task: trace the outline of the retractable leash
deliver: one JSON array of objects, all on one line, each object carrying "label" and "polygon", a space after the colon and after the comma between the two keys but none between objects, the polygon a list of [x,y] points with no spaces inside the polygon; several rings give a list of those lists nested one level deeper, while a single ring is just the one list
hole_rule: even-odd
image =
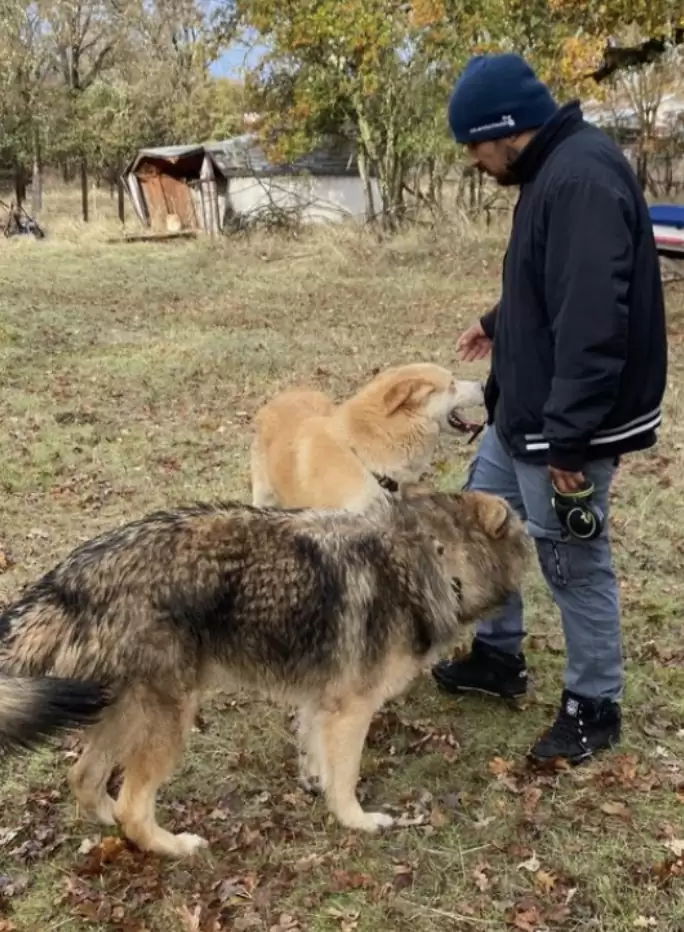
[{"label": "retractable leash", "polygon": [[[595,488],[592,482],[587,482],[583,488],[571,493],[562,493],[553,485],[554,493],[552,500],[552,505],[565,531],[577,540],[588,541],[596,539],[603,531],[605,524],[605,518],[601,509],[592,501]],[[485,427],[484,423],[476,426],[466,443],[470,444],[481,434]]]},{"label": "retractable leash", "polygon": [[569,493],[562,493],[553,485],[554,493],[552,500],[552,505],[564,529],[573,537],[582,541],[590,541],[596,539],[603,531],[605,524],[605,518],[603,512],[592,500],[595,489],[594,484],[588,481],[582,489]]},{"label": "retractable leash", "polygon": [[470,445],[483,431],[485,427],[484,423],[476,426],[473,431],[467,442]]}]

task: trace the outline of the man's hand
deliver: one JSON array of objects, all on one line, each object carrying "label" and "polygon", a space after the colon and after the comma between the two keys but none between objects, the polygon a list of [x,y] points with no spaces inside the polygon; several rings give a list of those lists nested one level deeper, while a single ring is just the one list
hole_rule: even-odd
[{"label": "man's hand", "polygon": [[585,475],[581,472],[570,472],[552,467],[548,467],[553,484],[558,492],[564,494],[568,494],[579,491],[585,486]]},{"label": "man's hand", "polygon": [[489,355],[492,346],[492,342],[486,335],[479,321],[466,330],[460,337],[457,343],[457,347],[461,353],[461,357],[464,362],[469,362],[484,359]]}]

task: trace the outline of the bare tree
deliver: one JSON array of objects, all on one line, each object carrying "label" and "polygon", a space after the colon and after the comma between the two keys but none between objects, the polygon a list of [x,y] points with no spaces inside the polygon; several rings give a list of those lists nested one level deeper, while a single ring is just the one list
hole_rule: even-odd
[{"label": "bare tree", "polygon": [[55,68],[62,81],[71,105],[71,118],[74,122],[74,139],[79,165],[83,220],[89,221],[88,164],[84,145],[80,142],[79,123],[79,105],[83,94],[114,64],[118,48],[126,34],[126,18],[133,5],[125,0],[47,0],[38,5],[52,44]]},{"label": "bare tree", "polygon": [[[676,45],[661,54],[656,60],[617,71],[610,82],[609,99],[618,127],[625,122],[622,114],[627,107],[633,114],[633,120],[629,120],[637,134],[636,162],[635,169],[642,187],[657,196],[659,192],[657,182],[651,171],[653,156],[661,146],[661,131],[663,127],[661,108],[666,94],[674,88],[681,71],[681,52]],[[626,30],[625,41],[637,42],[639,37],[634,35],[634,28]]]},{"label": "bare tree", "polygon": [[0,0],[0,18],[3,28],[0,34],[0,105],[6,147],[8,141],[13,151],[15,166],[15,199],[20,206],[25,198],[26,183],[25,162],[29,155],[33,167],[32,208],[35,213],[42,207],[42,130],[49,121],[49,80],[51,72],[51,51],[38,6],[28,0]]}]

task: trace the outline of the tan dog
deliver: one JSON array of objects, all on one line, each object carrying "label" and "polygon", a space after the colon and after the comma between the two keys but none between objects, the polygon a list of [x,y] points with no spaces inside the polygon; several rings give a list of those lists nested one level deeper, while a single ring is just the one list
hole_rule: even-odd
[{"label": "tan dog", "polygon": [[467,433],[474,425],[463,417],[460,409],[484,404],[481,382],[455,380],[447,369],[427,362],[385,369],[357,393],[337,407],[322,391],[290,390],[277,395],[257,412],[251,458],[253,503],[258,506],[333,508],[361,511],[383,494],[383,484],[392,489],[395,483],[416,481],[429,468],[441,431],[447,428]]}]

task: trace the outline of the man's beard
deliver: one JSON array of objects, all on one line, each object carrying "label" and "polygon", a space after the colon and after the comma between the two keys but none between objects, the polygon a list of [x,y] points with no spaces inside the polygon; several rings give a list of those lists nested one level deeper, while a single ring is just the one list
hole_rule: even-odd
[{"label": "man's beard", "polygon": [[493,176],[497,183],[501,186],[505,187],[518,185],[519,183],[515,169],[515,165],[521,153],[512,144],[506,147],[505,155],[506,157],[506,167],[503,172]]}]

